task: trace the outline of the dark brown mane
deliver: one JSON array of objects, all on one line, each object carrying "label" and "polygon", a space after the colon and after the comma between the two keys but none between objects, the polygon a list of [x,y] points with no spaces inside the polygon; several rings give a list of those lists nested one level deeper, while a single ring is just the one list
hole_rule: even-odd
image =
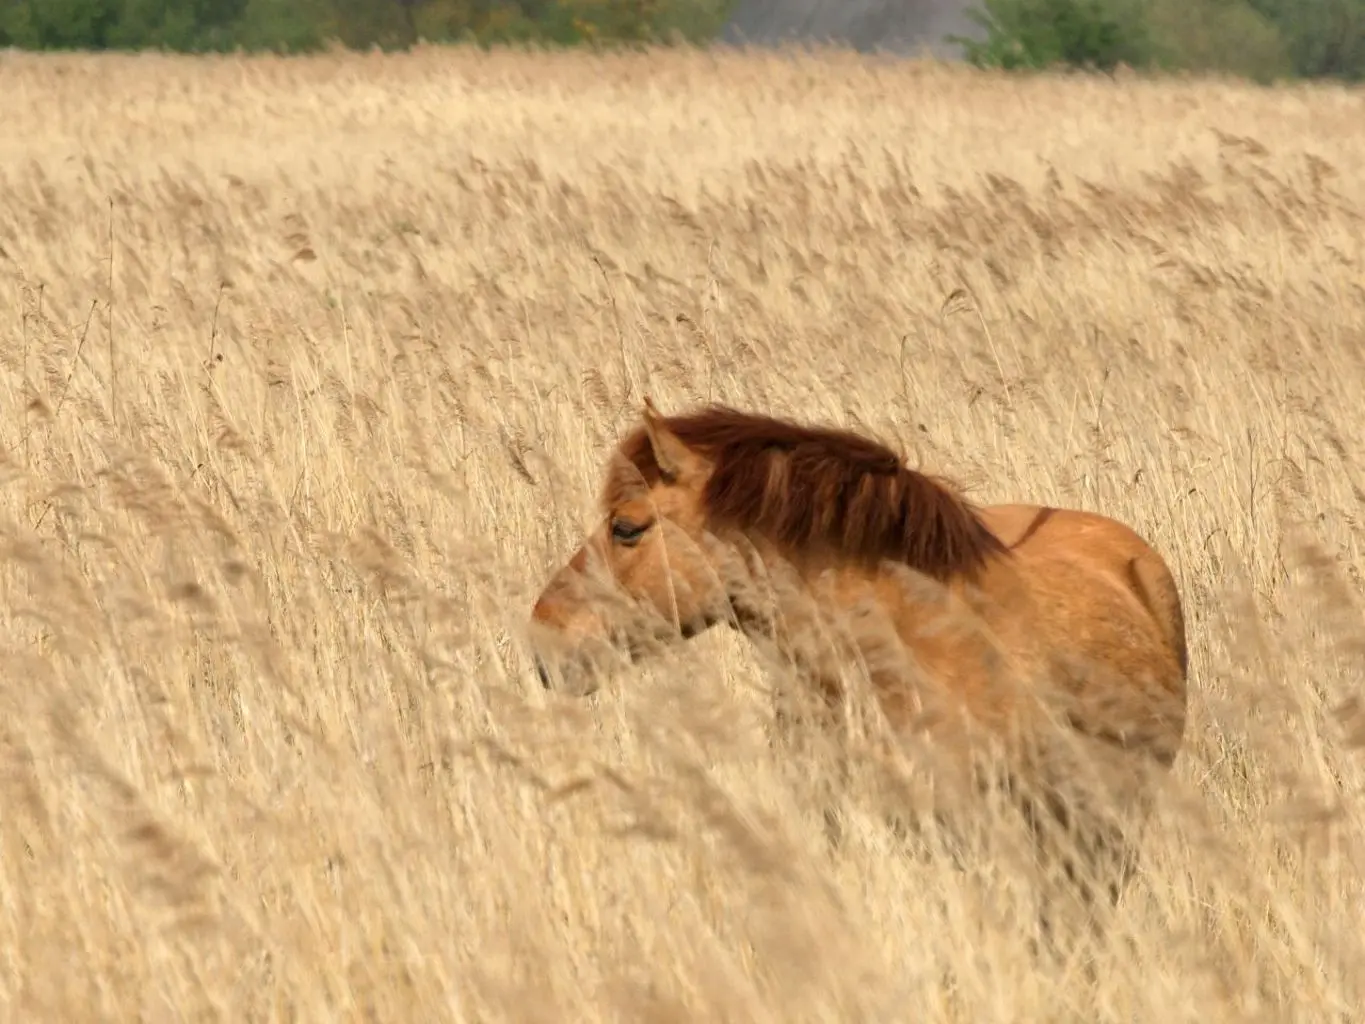
[{"label": "dark brown mane", "polygon": [[[863,562],[898,561],[940,580],[959,574],[973,575],[992,556],[1008,550],[980,521],[974,509],[944,484],[903,465],[896,453],[882,444],[848,431],[811,427],[713,405],[694,413],[664,419],[682,442],[711,461],[714,467],[702,499],[713,524],[758,532],[789,549],[831,548]],[[652,487],[661,477],[646,431],[639,427],[620,442],[619,450]],[[623,481],[608,480],[608,494]]]}]

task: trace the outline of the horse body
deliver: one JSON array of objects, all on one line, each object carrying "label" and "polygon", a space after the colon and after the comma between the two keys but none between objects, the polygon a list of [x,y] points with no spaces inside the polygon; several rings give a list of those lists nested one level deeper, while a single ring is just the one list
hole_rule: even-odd
[{"label": "horse body", "polygon": [[[893,734],[930,736],[966,769],[974,742],[967,734],[982,727],[1026,775],[1049,716],[1096,749],[1121,800],[1142,813],[1147,793],[1141,768],[1169,769],[1184,738],[1187,656],[1181,601],[1174,580],[1160,556],[1132,528],[1095,513],[1022,504],[973,508],[943,483],[904,466],[897,454],[867,438],[714,407],[688,416],[665,418],[646,400],[641,425],[620,443],[602,489],[602,523],[541,594],[532,613],[542,682],[580,678],[579,691],[595,687],[587,662],[594,649],[615,645],[639,655],[651,641],[690,637],[722,621],[775,648],[832,710],[841,706],[849,662],[859,662]],[[1034,772],[1057,816],[1066,817],[1065,766]]]}]

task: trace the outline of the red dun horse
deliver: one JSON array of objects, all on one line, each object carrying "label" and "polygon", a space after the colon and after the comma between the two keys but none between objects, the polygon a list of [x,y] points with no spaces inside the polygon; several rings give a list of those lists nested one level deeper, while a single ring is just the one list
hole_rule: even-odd
[{"label": "red dun horse", "polygon": [[[1044,723],[1095,752],[1139,812],[1148,806],[1150,787],[1137,781],[1145,768],[1170,769],[1182,741],[1186,710],[1187,653],[1181,600],[1167,564],[1133,529],[1094,513],[1021,504],[974,508],[943,483],[906,467],[892,449],[860,436],[714,407],[683,416],[663,417],[646,398],[641,423],[616,448],[601,494],[602,523],[549,583],[534,606],[532,627],[541,682],[586,694],[597,686],[590,666],[595,654],[612,647],[637,656],[662,639],[691,637],[722,622],[775,647],[832,709],[841,706],[849,662],[861,665],[887,725],[897,734],[925,736],[954,751],[977,726],[1012,757],[1009,779],[1041,787],[1027,814],[1036,834],[1040,807],[1077,830],[1086,811],[1065,793],[1079,767],[1044,767]],[[1094,816],[1087,857],[1119,856],[1119,879],[1106,884],[1116,900],[1132,845]],[[850,612],[860,626],[839,633],[831,615]]]}]

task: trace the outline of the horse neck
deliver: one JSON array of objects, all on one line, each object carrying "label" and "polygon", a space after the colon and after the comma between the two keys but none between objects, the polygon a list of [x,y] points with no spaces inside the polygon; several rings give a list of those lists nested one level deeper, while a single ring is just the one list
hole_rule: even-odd
[{"label": "horse neck", "polygon": [[836,620],[841,612],[840,594],[870,593],[878,577],[877,571],[849,565],[828,555],[794,554],[761,537],[745,536],[724,537],[720,562],[737,628],[753,642],[777,651],[785,660],[811,667],[814,662],[829,661],[829,648],[839,630]]},{"label": "horse neck", "polygon": [[850,562],[827,553],[792,554],[761,538],[728,538],[724,575],[736,627],[751,640],[812,671],[839,673],[837,664],[855,648],[907,641],[901,631],[915,624],[963,614],[986,625],[997,619],[999,599],[1018,590],[1017,574],[1011,566],[991,564],[972,576],[937,580],[903,566],[885,563],[875,567]]}]

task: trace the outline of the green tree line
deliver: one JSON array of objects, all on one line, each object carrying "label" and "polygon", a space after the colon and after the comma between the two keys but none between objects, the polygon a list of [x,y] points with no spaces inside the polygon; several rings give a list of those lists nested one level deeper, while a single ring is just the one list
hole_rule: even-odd
[{"label": "green tree line", "polygon": [[[30,49],[163,49],[190,52],[242,49],[303,52],[337,42],[353,48],[401,48],[416,41],[489,43],[529,41],[563,45],[680,39],[702,43],[718,33],[734,0],[0,0],[0,46]],[[1011,69],[1047,68],[1057,65],[1111,69],[1123,63],[1140,68],[1229,72],[1264,81],[1287,77],[1365,79],[1365,0],[977,0],[972,13],[980,28],[976,38],[959,40],[969,61],[979,65]]]},{"label": "green tree line", "polygon": [[239,49],[296,52],[315,50],[334,42],[353,48],[402,48],[417,41],[490,43],[530,41],[564,45],[589,42],[662,41],[679,38],[700,42],[715,35],[723,22],[727,0],[368,0],[0,0],[0,46],[28,49],[164,49],[191,53]]}]

